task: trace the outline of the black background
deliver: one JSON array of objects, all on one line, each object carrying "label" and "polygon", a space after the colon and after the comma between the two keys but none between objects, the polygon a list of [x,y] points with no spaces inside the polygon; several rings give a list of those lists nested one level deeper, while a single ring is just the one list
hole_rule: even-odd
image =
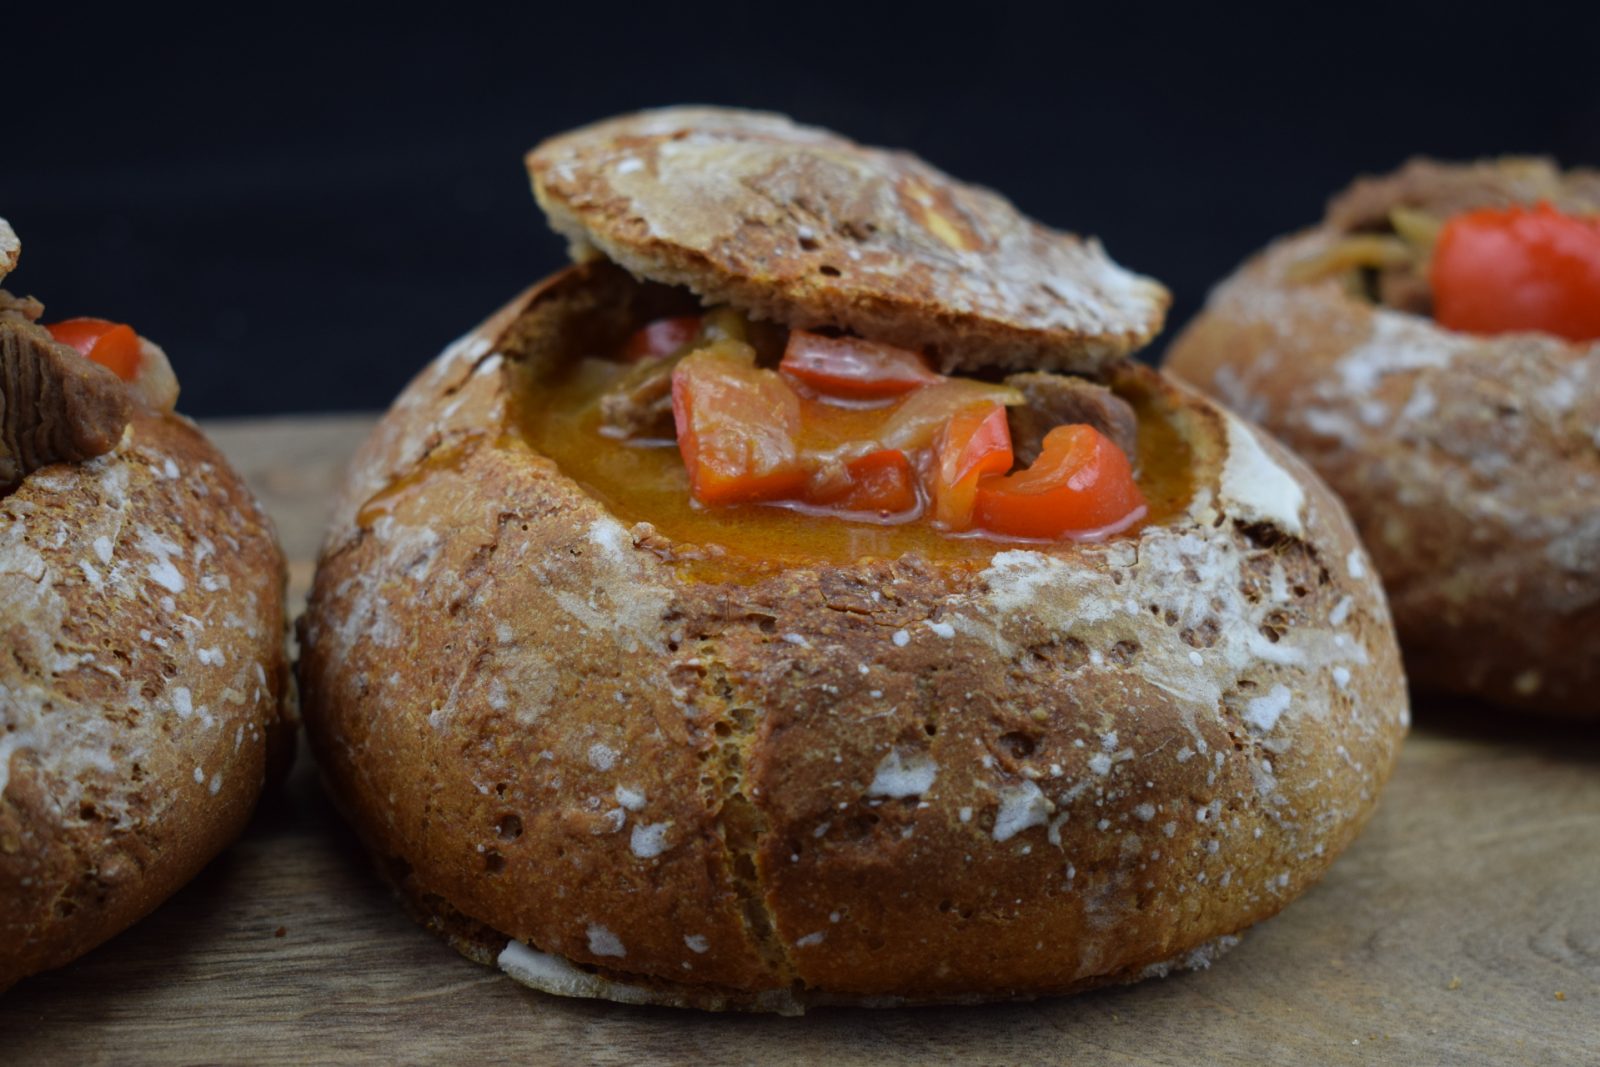
[{"label": "black background", "polygon": [[9,0],[0,31],[9,128],[0,143],[0,209],[22,236],[26,255],[10,287],[45,299],[52,317],[89,314],[128,321],[166,347],[184,383],[183,408],[196,416],[380,407],[436,350],[563,259],[562,244],[545,230],[525,184],[521,154],[545,135],[622,110],[689,100],[773,108],[870,142],[910,148],[958,176],[993,186],[1051,225],[1100,235],[1120,262],[1164,280],[1175,293],[1174,327],[1193,313],[1210,285],[1269,237],[1314,220],[1325,198],[1357,172],[1388,169],[1413,152],[1461,158],[1510,151],[1553,153],[1567,163],[1600,163],[1600,4],[1556,16],[1530,8],[1441,6],[1435,11],[1289,3],[1256,11],[1195,4],[1173,14],[1139,4],[1126,16],[1060,4],[1047,16],[1007,4],[829,8],[773,2],[720,11],[683,5],[388,8],[362,15],[322,8],[247,17],[221,6],[167,21],[137,7],[115,15]]}]

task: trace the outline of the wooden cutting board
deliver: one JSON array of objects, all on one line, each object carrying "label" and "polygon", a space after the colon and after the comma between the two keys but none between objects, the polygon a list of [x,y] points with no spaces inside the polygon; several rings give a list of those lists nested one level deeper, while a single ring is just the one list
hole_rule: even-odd
[{"label": "wooden cutting board", "polygon": [[[819,1010],[802,1019],[705,1014],[559,999],[530,991],[467,961],[406,918],[369,871],[364,856],[322,795],[304,753],[283,795],[267,803],[245,837],[184,890],[136,927],[67,968],[26,981],[0,999],[0,1065],[212,1062],[389,1064],[435,1062],[770,1064],[802,1063],[1393,1064],[1600,1064],[1600,729],[1537,723],[1506,713],[1424,706],[1377,817],[1322,883],[1208,971],[1060,1000],[979,1008],[887,1011]],[[372,423],[366,416],[215,423],[208,427],[267,502],[292,558],[295,599],[303,596],[329,495],[349,454]]]}]

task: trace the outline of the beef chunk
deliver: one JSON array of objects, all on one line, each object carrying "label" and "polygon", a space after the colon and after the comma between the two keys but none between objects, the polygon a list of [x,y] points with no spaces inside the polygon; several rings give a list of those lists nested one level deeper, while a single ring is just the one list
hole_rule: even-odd
[{"label": "beef chunk", "polygon": [[1376,299],[1383,305],[1422,316],[1432,316],[1432,296],[1429,282],[1423,270],[1416,265],[1403,268],[1391,268],[1380,270],[1376,278]]},{"label": "beef chunk", "polygon": [[1095,428],[1119,446],[1131,459],[1135,454],[1137,419],[1131,406],[1103,386],[1078,377],[1046,372],[1029,372],[1010,376],[1004,381],[1022,392],[1027,402],[1007,409],[1015,456],[1020,465],[1030,465],[1040,453],[1044,436],[1051,430],[1063,424],[1085,423]]},{"label": "beef chunk", "polygon": [[603,432],[610,436],[623,439],[672,438],[675,434],[671,392],[672,372],[677,362],[676,358],[653,359],[632,368],[599,399]]},{"label": "beef chunk", "polygon": [[29,322],[23,313],[0,310],[0,496],[11,493],[30,472],[54,463],[83,461],[108,452],[118,443],[131,415],[132,393],[114,373],[82,357],[73,348],[55,342],[45,330]]}]

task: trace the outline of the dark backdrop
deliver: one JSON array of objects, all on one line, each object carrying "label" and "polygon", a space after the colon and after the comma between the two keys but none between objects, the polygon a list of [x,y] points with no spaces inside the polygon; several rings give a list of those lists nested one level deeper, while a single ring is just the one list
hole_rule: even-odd
[{"label": "dark backdrop", "polygon": [[13,287],[45,298],[53,316],[92,314],[128,321],[166,346],[184,382],[184,409],[202,415],[380,407],[441,346],[563,258],[528,194],[520,155],[544,135],[625,109],[690,100],[774,108],[873,143],[909,147],[956,175],[994,186],[1049,224],[1101,235],[1116,259],[1165,281],[1175,292],[1173,326],[1190,316],[1210,285],[1268,237],[1313,220],[1326,196],[1356,172],[1390,168],[1412,152],[1461,157],[1509,151],[1550,152],[1570,163],[1600,163],[1600,4],[1572,5],[1564,17],[1498,6],[1480,20],[1469,6],[1440,5],[1436,13],[1288,3],[1250,14],[1202,4],[1179,16],[1142,5],[1125,17],[1060,5],[1046,18],[1021,5],[900,5],[896,15],[777,2],[744,4],[736,14],[661,3],[652,18],[604,3],[473,11],[461,3],[357,17],[327,7],[248,18],[223,5],[167,23],[134,4],[112,19],[60,5],[13,0],[0,26],[9,127],[0,144],[0,210],[23,236],[26,255]]}]

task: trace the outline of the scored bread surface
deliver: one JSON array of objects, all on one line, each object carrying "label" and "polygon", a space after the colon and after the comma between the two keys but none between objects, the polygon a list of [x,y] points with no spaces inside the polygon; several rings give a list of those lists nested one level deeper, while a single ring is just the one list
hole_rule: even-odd
[{"label": "scored bread surface", "polygon": [[553,358],[548,325],[607,304],[621,272],[601,264],[571,270],[524,294],[418,376],[358,455],[337,505],[302,628],[301,675],[309,734],[333,791],[413,907],[470,955],[554,991],[701,1006],[797,1010],[807,1004],[989,1000],[1061,992],[1205,962],[1211,945],[1274,913],[1317,878],[1370,814],[1404,731],[1408,708],[1383,592],[1342,508],[1320,482],[1269,438],[1195,395],[1130,367],[1170,412],[1193,452],[1197,490],[1181,517],[1105,543],[1004,550],[975,568],[908,558],[794,567],[754,579],[685,577],[675,544],[644,522],[628,527],[508,429],[525,363]]},{"label": "scored bread surface", "polygon": [[288,742],[281,705],[287,679],[283,624],[284,565],[268,519],[214,447],[188,421],[139,406],[116,449],[96,459],[35,470],[0,506],[0,830],[0,989],[35,971],[62,964],[130,925],[182,885],[243,828],[261,789],[269,758]]},{"label": "scored bread surface", "polygon": [[1094,371],[1144,345],[1160,328],[1170,297],[1159,284],[1115,265],[1096,241],[1043,227],[989,190],[958,182],[910,154],[866,147],[827,131],[798,125],[781,115],[698,107],[679,107],[628,115],[552,138],[528,154],[528,164],[539,204],[580,256],[598,252],[641,277],[687,287],[711,303],[727,303],[795,327],[841,326],[876,339],[928,351],[943,371],[995,367]]},{"label": "scored bread surface", "polygon": [[1543,195],[1574,208],[1600,204],[1600,177],[1589,171],[1562,175],[1545,161],[1513,160],[1459,167],[1417,160],[1388,178],[1365,180],[1334,200],[1327,223],[1273,243],[1215,289],[1205,310],[1173,344],[1166,367],[1282,437],[1344,497],[1385,581],[1411,677],[1421,688],[1474,695],[1551,714],[1600,716],[1600,429],[1600,342],[1574,343],[1536,332],[1483,337],[1444,329],[1428,318],[1349,296],[1337,280],[1294,281],[1296,265],[1312,260],[1342,238],[1344,226],[1384,217],[1394,205],[1455,210]]}]

